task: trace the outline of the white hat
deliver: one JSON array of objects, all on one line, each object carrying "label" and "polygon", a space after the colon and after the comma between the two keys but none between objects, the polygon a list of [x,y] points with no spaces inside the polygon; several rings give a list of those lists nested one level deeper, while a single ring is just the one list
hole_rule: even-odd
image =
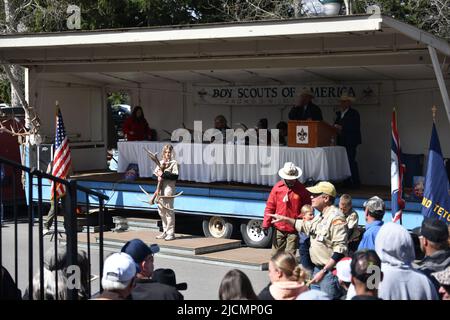
[{"label": "white hat", "polygon": [[315,289],[311,289],[300,294],[296,299],[297,300],[332,300],[328,294],[322,291]]},{"label": "white hat", "polygon": [[336,265],[336,275],[340,281],[347,282],[347,283],[351,282],[351,263],[352,259],[347,257],[340,260]]},{"label": "white hat", "polygon": [[284,167],[280,169],[278,173],[281,178],[284,179],[289,180],[293,180],[297,179],[302,175],[302,171],[299,167],[295,166],[295,164],[291,162],[286,162],[284,165]]},{"label": "white hat", "polygon": [[115,253],[110,256],[106,259],[104,263],[103,276],[102,281],[107,281],[125,283],[129,281],[135,277],[137,270],[136,265],[132,257],[125,253],[121,252],[119,253]]}]

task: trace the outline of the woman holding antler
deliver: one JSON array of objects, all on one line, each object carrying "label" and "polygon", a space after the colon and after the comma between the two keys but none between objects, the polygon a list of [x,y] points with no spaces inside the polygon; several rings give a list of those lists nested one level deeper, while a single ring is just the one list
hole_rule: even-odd
[{"label": "woman holding antler", "polygon": [[158,212],[161,217],[163,226],[163,233],[156,237],[158,239],[164,239],[168,241],[175,239],[175,225],[174,202],[175,188],[176,181],[178,178],[178,162],[174,159],[173,146],[170,144],[166,144],[162,150],[162,159],[160,162],[160,166],[155,168],[154,173],[158,178],[158,186],[156,192],[154,193],[160,195],[160,201],[158,201]]}]

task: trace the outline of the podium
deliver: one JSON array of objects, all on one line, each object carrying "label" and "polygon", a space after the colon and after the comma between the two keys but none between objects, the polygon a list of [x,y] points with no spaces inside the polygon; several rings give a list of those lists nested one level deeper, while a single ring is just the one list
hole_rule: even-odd
[{"label": "podium", "polygon": [[332,146],[336,145],[337,132],[336,128],[325,122],[321,121],[288,121],[288,147],[303,147],[310,148],[328,146]]}]

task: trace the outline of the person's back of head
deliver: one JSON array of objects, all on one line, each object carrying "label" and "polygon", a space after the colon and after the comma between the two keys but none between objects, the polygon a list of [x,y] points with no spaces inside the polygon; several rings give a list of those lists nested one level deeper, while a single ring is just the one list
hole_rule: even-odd
[{"label": "person's back of head", "polygon": [[381,260],[377,254],[374,250],[362,250],[354,253],[350,264],[351,274],[351,281],[355,287],[357,295],[368,295],[377,296],[377,292],[379,284],[382,280],[381,264]]},{"label": "person's back of head", "polygon": [[115,253],[110,256],[105,260],[104,265],[103,274],[101,282],[104,290],[107,291],[111,291],[116,293],[122,298],[126,298],[130,294],[133,287],[135,275],[136,277],[137,267],[133,259],[127,254],[123,252]]},{"label": "person's back of head", "polygon": [[370,221],[375,220],[381,221],[383,219],[385,212],[385,204],[383,200],[377,196],[375,196],[368,199],[365,203],[364,201],[363,207],[365,208],[366,214],[366,220]]},{"label": "person's back of head", "polygon": [[429,218],[425,218],[422,223],[420,230],[420,238],[419,236],[422,251],[428,256],[439,250],[447,250],[449,247],[449,232],[447,224],[443,221],[438,219]]},{"label": "person's back of head", "polygon": [[410,266],[415,258],[414,244],[411,236],[407,230],[402,226],[395,223],[390,222],[384,224],[380,229],[375,240],[375,250],[382,262],[390,265],[394,267]]},{"label": "person's back of head", "polygon": [[32,284],[33,288],[32,295],[33,300],[41,300],[42,297],[45,300],[68,300],[68,280],[65,271],[57,269],[50,270],[44,267],[43,272],[43,293],[41,298],[41,289],[40,274],[39,272],[34,275]]},{"label": "person's back of head", "polygon": [[301,283],[305,282],[307,277],[307,273],[299,266],[297,260],[293,254],[286,252],[281,252],[276,253],[271,259],[270,262],[275,269],[274,271],[278,274],[275,278],[270,280],[273,282],[277,280],[276,278],[281,281],[293,281]]},{"label": "person's back of head", "polygon": [[258,298],[254,291],[253,287],[249,279],[246,274],[236,268],[227,272],[221,282],[219,289],[219,300],[257,300]]},{"label": "person's back of head", "polygon": [[0,300],[21,300],[21,292],[18,288],[16,283],[15,283],[7,269],[2,266],[1,265],[0,273],[1,271],[0,278],[0,283],[2,284],[0,287]]}]

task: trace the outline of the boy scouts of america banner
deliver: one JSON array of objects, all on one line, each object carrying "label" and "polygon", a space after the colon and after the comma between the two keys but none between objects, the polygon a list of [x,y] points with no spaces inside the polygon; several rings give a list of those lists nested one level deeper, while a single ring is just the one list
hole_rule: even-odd
[{"label": "boy scouts of america banner", "polygon": [[298,102],[298,97],[303,88],[308,88],[314,92],[314,103],[320,106],[330,105],[334,106],[339,104],[339,98],[344,91],[349,95],[356,98],[355,105],[370,104],[377,104],[379,97],[379,84],[347,85],[343,86],[330,84],[316,85],[309,85],[305,84],[303,85],[254,86],[194,86],[193,89],[194,100],[196,104],[213,105],[256,105],[275,106],[294,105]]},{"label": "boy scouts of america banner", "polygon": [[430,143],[424,193],[422,204],[422,213],[425,217],[429,217],[443,220],[448,224],[450,224],[450,190],[449,179],[447,176],[438,135],[436,130],[435,123],[433,123],[431,140]]}]

